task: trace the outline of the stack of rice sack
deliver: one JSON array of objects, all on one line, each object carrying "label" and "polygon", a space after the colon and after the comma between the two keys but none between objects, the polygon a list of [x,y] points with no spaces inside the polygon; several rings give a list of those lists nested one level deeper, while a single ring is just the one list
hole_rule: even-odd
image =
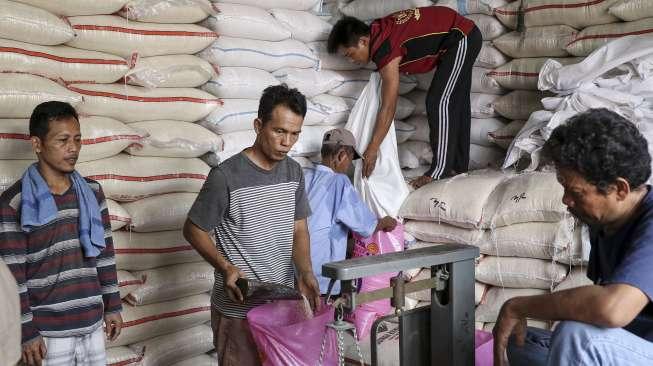
[{"label": "stack of rice sack", "polygon": [[[501,135],[513,126],[507,124],[508,120],[495,108],[495,104],[509,91],[488,75],[492,70],[509,62],[510,58],[496,48],[492,42],[508,33],[509,29],[499,22],[493,15],[494,9],[507,4],[506,0],[494,0],[487,2],[475,0],[438,0],[435,5],[450,7],[475,22],[483,36],[483,44],[474,66],[470,99],[472,119],[471,123],[470,170],[479,169],[497,165],[505,157],[504,146],[491,137],[493,133]],[[418,87],[406,96],[416,105],[413,115],[405,121],[410,125],[404,128],[409,132],[411,127],[414,131],[405,143],[401,144],[399,150],[401,164],[407,178],[422,175],[431,163],[432,151],[429,143],[428,124],[425,107],[426,94],[433,77],[433,72],[427,74],[417,75]]]},{"label": "stack of rice sack", "polygon": [[193,55],[212,43],[218,37],[210,30],[190,23],[200,21],[214,11],[208,1],[181,2],[116,0],[97,2],[78,1],[56,2],[29,0],[14,2],[2,0],[0,7],[9,14],[0,26],[0,114],[1,160],[2,172],[2,190],[12,183],[36,157],[31,152],[27,119],[36,105],[47,100],[67,101],[78,109],[83,138],[77,169],[81,174],[100,182],[104,188],[111,219],[121,295],[124,299],[123,330],[117,341],[108,345],[108,364],[168,365],[206,353],[213,348],[211,329],[205,324],[210,318],[209,290],[212,282],[212,270],[186,242],[180,231],[187,212],[210,169],[198,156],[221,148],[219,137],[195,123],[219,107],[219,99],[197,88],[216,74],[210,64]]},{"label": "stack of rice sack", "polygon": [[[507,299],[517,296],[541,294],[549,292],[565,279],[570,267],[582,263],[582,230],[578,228],[561,201],[563,192],[553,172],[533,172],[516,175],[493,170],[484,170],[462,175],[432,183],[412,192],[402,207],[400,215],[405,218],[406,231],[418,240],[411,248],[426,247],[443,243],[459,243],[479,246],[481,254],[476,263],[476,325],[490,330],[496,320],[500,307]],[[430,290],[406,296],[421,301],[430,301]],[[414,280],[430,277],[430,269],[424,269]],[[534,326],[546,328],[549,324],[533,321]]]}]

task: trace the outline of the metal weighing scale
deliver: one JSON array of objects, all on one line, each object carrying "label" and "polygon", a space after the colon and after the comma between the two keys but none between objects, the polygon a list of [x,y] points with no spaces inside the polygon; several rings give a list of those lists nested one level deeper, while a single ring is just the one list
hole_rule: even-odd
[{"label": "metal weighing scale", "polygon": [[[444,244],[432,247],[358,258],[324,264],[322,268],[322,275],[331,279],[329,291],[337,279],[341,281],[341,297],[337,300],[343,311],[350,313],[360,304],[383,299],[391,299],[391,304],[395,309],[395,314],[378,319],[372,328],[371,345],[372,366],[378,365],[376,335],[377,324],[392,318],[398,318],[399,332],[399,357],[401,366],[473,366],[475,361],[474,356],[475,347],[474,342],[475,322],[474,309],[474,260],[479,254],[479,249],[473,246],[458,244]],[[423,267],[431,268],[431,278],[409,283],[400,276],[391,279],[390,287],[368,292],[358,293],[355,286],[356,280],[369,276],[391,272],[398,272]],[[431,305],[412,310],[404,311],[405,294],[431,288]]]}]

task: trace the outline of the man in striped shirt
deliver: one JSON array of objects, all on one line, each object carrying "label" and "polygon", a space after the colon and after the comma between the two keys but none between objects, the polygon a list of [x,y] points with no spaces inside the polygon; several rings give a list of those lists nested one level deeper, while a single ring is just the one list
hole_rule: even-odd
[{"label": "man in striped shirt", "polygon": [[[215,269],[215,282],[212,298],[212,322],[215,343],[220,366],[239,366],[260,365],[256,347],[246,319],[246,313],[261,302],[245,301],[235,282],[243,277],[295,287],[295,280],[299,289],[316,307],[319,302],[319,287],[311,267],[309,238],[306,220],[310,213],[301,166],[287,156],[300,134],[306,110],[306,99],[301,93],[284,85],[266,87],[260,101],[258,117],[253,123],[257,136],[253,146],[228,159],[212,170],[189,213],[184,229],[184,236]],[[208,233],[214,230],[217,246],[211,241]]]},{"label": "man in striped shirt", "polygon": [[[113,340],[119,335],[122,323],[120,313],[121,309],[108,211],[102,189],[97,182],[82,178],[74,169],[81,147],[80,125],[76,111],[69,104],[60,102],[46,102],[36,107],[30,119],[30,137],[39,162],[0,196],[0,257],[9,267],[17,282],[22,315],[22,362],[27,365],[105,365],[103,323],[108,338]],[[92,254],[85,244],[90,235],[97,241],[99,235],[101,249]],[[29,195],[24,184],[28,178],[29,184],[44,189],[37,195]],[[92,229],[86,206],[102,211],[91,213],[91,217],[98,219]],[[47,220],[41,218],[44,208],[50,202]],[[28,219],[44,223],[26,227]],[[28,211],[37,212],[33,218],[26,215]],[[89,205],[87,200],[97,200]]]}]

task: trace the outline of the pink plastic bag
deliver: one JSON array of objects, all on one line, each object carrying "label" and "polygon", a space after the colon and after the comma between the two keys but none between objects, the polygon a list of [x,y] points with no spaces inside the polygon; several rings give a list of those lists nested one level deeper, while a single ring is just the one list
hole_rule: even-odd
[{"label": "pink plastic bag", "polygon": [[336,334],[334,330],[325,326],[334,320],[334,310],[332,306],[323,305],[320,311],[314,314],[313,318],[307,319],[301,310],[302,300],[283,300],[259,306],[249,311],[247,317],[252,334],[257,346],[262,366],[317,366],[319,358],[323,339],[326,331],[327,338],[323,365],[337,365],[337,351]]},{"label": "pink plastic bag", "polygon": [[493,366],[493,336],[491,333],[479,330],[475,330],[475,366]]},{"label": "pink plastic bag", "polygon": [[[404,232],[403,225],[398,224],[394,230],[390,232],[378,231],[368,238],[362,238],[354,233],[355,245],[354,243],[353,257],[359,257],[403,251],[404,247]],[[354,312],[345,318],[356,326],[357,335],[359,340],[366,338],[369,333],[374,322],[377,318],[388,314],[392,309],[389,299],[359,305]],[[366,292],[387,287],[389,287],[391,278],[396,276],[397,272],[381,274],[364,278],[360,288],[360,292]]]}]

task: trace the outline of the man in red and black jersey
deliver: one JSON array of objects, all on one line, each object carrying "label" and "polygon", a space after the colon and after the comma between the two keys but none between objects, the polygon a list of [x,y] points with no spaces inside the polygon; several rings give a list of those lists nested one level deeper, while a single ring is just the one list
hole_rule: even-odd
[{"label": "man in red and black jersey", "polygon": [[338,53],[361,65],[367,64],[370,60],[375,63],[382,79],[382,93],[381,104],[372,138],[363,156],[364,162],[363,175],[368,177],[374,169],[379,148],[389,129],[394,116],[397,102],[400,73],[410,74],[427,73],[437,68],[426,99],[426,107],[430,128],[430,140],[433,151],[433,158],[429,171],[411,183],[417,188],[433,180],[468,171],[471,115],[470,106],[470,95],[472,67],[482,45],[481,33],[472,21],[445,7],[431,6],[400,11],[383,18],[374,20],[369,26],[356,18],[345,17],[336,23],[328,39],[328,52]]}]

